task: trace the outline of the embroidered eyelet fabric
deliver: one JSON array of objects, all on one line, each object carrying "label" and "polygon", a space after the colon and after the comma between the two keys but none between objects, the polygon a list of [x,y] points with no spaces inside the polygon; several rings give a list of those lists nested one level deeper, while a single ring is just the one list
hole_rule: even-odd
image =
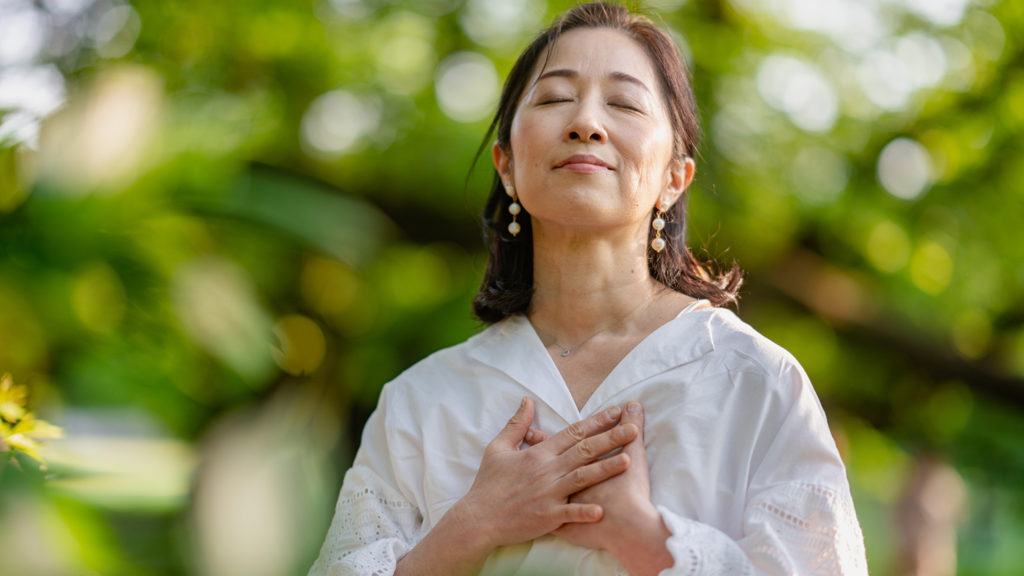
[{"label": "embroidered eyelet fabric", "polygon": [[798,574],[802,576],[867,575],[866,558],[861,530],[848,493],[838,493],[831,489],[811,484],[793,483],[777,487],[748,505],[748,516],[744,525],[748,536],[735,541],[715,528],[677,515],[663,507],[658,508],[672,535],[666,544],[675,561],[674,568],[662,572],[662,576],[742,576],[760,574]]},{"label": "embroidered eyelet fabric", "polygon": [[[549,434],[612,405],[638,399],[645,407],[644,440],[650,474],[651,498],[672,535],[666,545],[676,564],[661,576],[764,575],[867,575],[864,548],[843,465],[830,434],[825,415],[805,373],[789,354],[755,332],[731,313],[717,308],[689,311],[654,332],[617,366],[581,409],[577,408],[548,353],[525,317],[515,317],[497,324],[466,342],[428,357],[388,384],[366,426],[355,462],[345,477],[334,518],[310,576],[387,576],[393,574],[399,561],[471,486],[486,446],[504,426],[525,394],[534,398],[537,410],[534,426]],[[550,535],[527,543],[497,549],[484,564],[483,576],[585,575],[590,576],[626,576],[623,566],[609,553],[573,546]]]},{"label": "embroidered eyelet fabric", "polygon": [[311,570],[309,575],[326,576],[389,576],[394,574],[398,560],[408,552],[420,538],[419,531],[422,525],[422,517],[415,507],[400,498],[388,497],[369,488],[364,487],[342,496],[337,503],[334,520],[329,530],[319,558]]},{"label": "embroidered eyelet fabric", "polygon": [[[861,531],[849,499],[814,485],[795,484],[782,487],[767,500],[753,504],[749,520],[752,536],[737,542],[713,527],[681,517],[662,507],[658,509],[672,534],[667,544],[676,566],[662,572],[662,576],[742,576],[758,574],[799,574],[811,576],[854,575],[867,574]],[[418,542],[422,518],[414,506],[402,501],[385,498],[365,489],[338,501],[337,514],[317,563],[310,572],[310,576],[389,576],[394,574],[399,559]],[[630,576],[626,569],[616,562],[614,576]]]}]

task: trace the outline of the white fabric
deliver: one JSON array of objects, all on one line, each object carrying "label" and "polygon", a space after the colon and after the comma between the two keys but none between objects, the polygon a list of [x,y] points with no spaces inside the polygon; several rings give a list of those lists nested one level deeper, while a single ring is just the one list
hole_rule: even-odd
[{"label": "white fabric", "polygon": [[[676,565],[661,575],[824,574],[867,574],[862,536],[851,501],[846,475],[820,404],[803,370],[789,353],[764,338],[726,309],[705,308],[688,311],[658,329],[632,350],[578,410],[558,370],[528,320],[522,316],[508,318],[459,345],[434,353],[385,386],[376,410],[369,419],[353,466],[346,474],[333,523],[311,575],[392,575],[395,565],[470,487],[485,449],[515,411],[525,394],[536,400],[535,426],[550,434],[610,406],[637,399],[645,408],[645,444],[650,470],[652,499],[673,535],[667,543]],[[529,543],[496,549],[484,566],[482,574],[548,574],[617,575],[626,573],[610,553],[573,546],[550,535]]]}]

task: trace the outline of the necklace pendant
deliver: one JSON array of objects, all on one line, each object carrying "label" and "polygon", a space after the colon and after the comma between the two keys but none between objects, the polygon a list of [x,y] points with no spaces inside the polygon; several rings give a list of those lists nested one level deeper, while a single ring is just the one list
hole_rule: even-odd
[{"label": "necklace pendant", "polygon": [[566,357],[570,355],[572,350],[570,349],[565,349],[561,354],[562,357]]}]

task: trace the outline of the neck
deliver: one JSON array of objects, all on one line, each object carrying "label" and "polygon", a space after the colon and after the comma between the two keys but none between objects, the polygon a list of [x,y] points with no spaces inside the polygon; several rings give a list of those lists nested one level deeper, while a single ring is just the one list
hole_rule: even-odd
[{"label": "neck", "polygon": [[642,311],[664,287],[650,276],[647,263],[646,231],[630,231],[615,235],[576,230],[552,230],[537,223],[533,228],[534,256],[534,292],[528,314],[546,344],[556,343],[560,346],[574,346],[597,331],[625,331]]}]

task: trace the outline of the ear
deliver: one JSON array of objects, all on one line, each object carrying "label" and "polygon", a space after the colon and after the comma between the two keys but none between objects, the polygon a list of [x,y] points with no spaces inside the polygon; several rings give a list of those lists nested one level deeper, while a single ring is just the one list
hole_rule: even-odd
[{"label": "ear", "polygon": [[665,209],[672,206],[676,202],[691,183],[695,175],[696,167],[694,160],[688,156],[680,160],[673,160],[668,169],[668,182],[666,187],[658,199]]},{"label": "ear", "polygon": [[512,183],[512,157],[501,145],[497,140],[492,144],[492,157],[495,168],[505,185]]}]

